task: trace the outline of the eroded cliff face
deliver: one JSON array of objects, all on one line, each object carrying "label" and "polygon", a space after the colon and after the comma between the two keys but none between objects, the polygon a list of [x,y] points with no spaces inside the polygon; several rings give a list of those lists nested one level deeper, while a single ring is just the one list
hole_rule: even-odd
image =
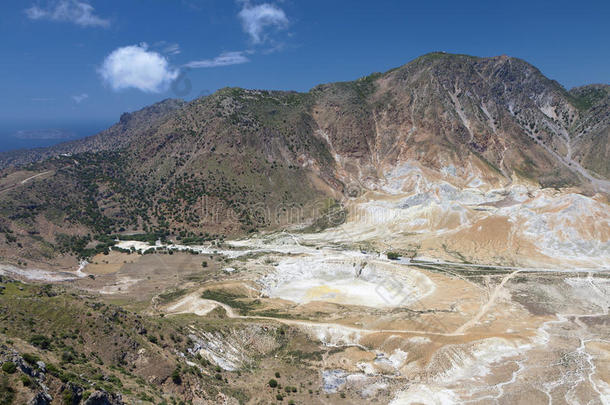
[{"label": "eroded cliff face", "polygon": [[[312,92],[319,95],[313,113],[320,128],[320,135],[329,141],[332,150],[344,160],[357,161],[360,167],[359,173],[383,172],[386,166],[395,166],[402,161],[414,159],[431,168],[440,169],[445,161],[458,162],[460,167],[472,160],[482,160],[509,180],[514,172],[548,186],[585,183],[595,177],[601,177],[604,173],[587,173],[573,157],[572,148],[586,149],[591,146],[581,139],[583,133],[599,132],[608,126],[600,104],[607,103],[608,94],[600,95],[588,104],[576,96],[567,92],[558,84],[544,77],[537,69],[523,61],[510,57],[478,58],[457,55],[429,54],[388,73],[366,77],[357,81],[320,86]],[[598,92],[607,93],[603,85]],[[597,188],[603,191],[604,187],[598,183]]]},{"label": "eroded cliff face", "polygon": [[568,93],[524,61],[504,56],[484,59],[458,55],[430,54],[383,75],[374,75],[352,82],[320,86],[312,92],[319,95],[312,113],[320,129],[315,134],[326,141],[335,161],[336,174],[349,192],[345,199],[351,213],[338,239],[392,246],[429,257],[487,263],[544,266],[607,266],[610,259],[610,219],[607,202],[609,183],[604,176],[605,167],[597,172],[590,170],[595,159],[583,156],[605,156],[606,149],[593,146],[592,138],[599,143],[608,127],[607,118],[607,85]]}]

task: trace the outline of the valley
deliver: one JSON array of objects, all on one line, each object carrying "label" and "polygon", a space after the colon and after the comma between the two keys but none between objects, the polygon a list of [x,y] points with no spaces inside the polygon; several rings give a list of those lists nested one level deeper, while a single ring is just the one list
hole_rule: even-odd
[{"label": "valley", "polygon": [[[200,254],[180,252],[178,246],[172,255],[127,253],[97,256],[81,271],[95,278],[73,276],[71,287],[94,294],[151,318],[160,316],[188,326],[192,347],[187,347],[185,362],[194,362],[197,354],[231,374],[241,370],[241,379],[248,381],[260,374],[291,373],[291,368],[280,360],[271,371],[253,357],[250,344],[233,335],[221,339],[213,326],[198,327],[192,316],[248,330],[274,325],[298,335],[323,356],[318,360],[299,360],[310,369],[305,387],[313,387],[320,395],[293,396],[308,403],[325,403],[324,397],[340,404],[344,395],[346,403],[377,399],[395,404],[442,401],[457,403],[528,403],[532,397],[559,403],[586,400],[604,404],[610,393],[607,381],[610,370],[607,356],[610,282],[606,269],[553,269],[481,267],[461,263],[391,260],[381,253],[369,253],[333,245],[311,245],[304,242],[311,236],[280,233],[227,243],[227,247],[214,253],[206,247],[191,246]],[[250,401],[264,400],[267,394],[246,390]],[[149,246],[126,241],[117,243],[123,248],[132,245],[143,251]],[[208,267],[200,267],[204,258]]]},{"label": "valley", "polygon": [[[188,366],[200,357],[230,374],[240,371],[243,393],[250,402],[266,401],[270,394],[250,389],[260,375],[295,373],[282,354],[270,370],[265,351],[252,353],[252,342],[234,335],[236,330],[260,330],[271,326],[304,340],[321,357],[297,360],[307,371],[299,376],[302,387],[287,397],[307,403],[378,401],[391,404],[432,403],[528,403],[532,400],[565,403],[576,401],[605,404],[610,396],[608,347],[610,332],[610,281],[607,242],[582,240],[578,251],[561,240],[566,225],[555,218],[577,203],[596,208],[596,199],[549,193],[513,183],[508,189],[482,191],[476,187],[458,191],[437,180],[426,185],[427,189],[404,193],[398,181],[411,182],[406,174],[401,177],[391,174],[392,193],[371,190],[343,202],[351,212],[341,224],[313,234],[298,228],[254,235],[244,239],[213,241],[205,245],[117,240],[108,254],[97,254],[76,271],[58,273],[2,267],[3,274],[29,281],[57,282],[151,318],[171,320],[187,327],[191,345],[181,355]],[[513,228],[493,227],[497,241],[512,238],[514,247],[528,245],[527,229],[518,219],[534,204],[544,223],[535,225],[547,230],[546,238],[530,239],[527,260],[516,251],[495,252],[495,256],[476,256],[480,251],[452,250],[444,244],[425,242],[430,238],[464,246],[469,239],[480,240],[481,224],[501,222],[503,215],[513,215]],[[457,208],[442,206],[444,200],[463,206],[458,220],[447,220]],[[440,222],[411,222],[410,218],[444,219]],[[607,211],[599,211],[596,218],[607,221]],[[413,246],[413,230],[422,244]],[[222,325],[230,326],[232,333],[226,336]],[[205,326],[196,326],[194,319],[202,319]]]}]

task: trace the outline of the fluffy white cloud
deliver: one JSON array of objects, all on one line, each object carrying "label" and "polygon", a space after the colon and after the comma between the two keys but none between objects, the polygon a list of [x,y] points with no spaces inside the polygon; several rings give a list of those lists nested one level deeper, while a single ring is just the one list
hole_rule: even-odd
[{"label": "fluffy white cloud", "polygon": [[77,95],[72,96],[72,99],[78,104],[79,104],[84,101],[89,97],[89,95],[85,93],[81,93],[83,94]]},{"label": "fluffy white cloud", "polygon": [[253,43],[258,44],[262,43],[266,41],[264,30],[270,27],[283,28],[287,27],[289,22],[284,11],[277,6],[267,3],[254,6],[247,1],[245,1],[241,10],[238,15],[239,19],[241,20],[244,31],[248,33]]},{"label": "fluffy white cloud", "polygon": [[56,0],[49,3],[49,7],[43,8],[35,5],[25,10],[26,15],[31,19],[36,20],[44,19],[53,21],[70,22],[85,27],[109,27],[110,21],[102,18],[94,14],[94,9],[87,1],[69,0]]},{"label": "fluffy white cloud", "polygon": [[115,90],[120,90],[130,88],[135,88],[148,93],[162,92],[167,89],[170,83],[176,79],[179,75],[179,71],[170,67],[166,58],[157,52],[149,51],[146,44],[122,47],[117,49],[107,56],[99,70],[99,72],[105,82]]},{"label": "fluffy white cloud", "polygon": [[184,66],[190,68],[207,68],[225,66],[247,63],[249,60],[242,51],[238,51],[234,52],[225,52],[214,58],[210,59],[189,62]]}]

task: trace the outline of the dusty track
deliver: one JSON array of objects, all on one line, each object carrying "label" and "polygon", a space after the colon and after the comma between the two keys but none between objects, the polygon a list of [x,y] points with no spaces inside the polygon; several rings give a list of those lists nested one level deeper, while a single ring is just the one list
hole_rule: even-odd
[{"label": "dusty track", "polygon": [[30,180],[48,173],[51,173],[51,171],[49,170],[29,177],[21,181],[20,184],[24,184]]},{"label": "dusty track", "polygon": [[[377,329],[359,328],[336,323],[316,322],[310,321],[260,316],[238,315],[233,308],[226,304],[217,301],[205,299],[200,299],[200,301],[220,307],[226,311],[227,317],[234,319],[273,321],[288,325],[318,328],[334,328],[341,329],[348,332],[365,333],[384,333],[425,335],[454,336],[456,333],[448,333],[414,330],[390,329]],[[187,311],[177,312],[178,313],[191,313]],[[195,295],[201,295],[198,291]]]},{"label": "dusty track", "polygon": [[474,317],[453,332],[453,335],[458,335],[463,334],[470,328],[477,324],[480,320],[494,304],[497,298],[499,293],[503,288],[506,283],[515,275],[522,270],[516,270],[503,278],[499,285],[494,289],[487,302],[482,306]]},{"label": "dusty track", "polygon": [[0,190],[0,194],[11,190],[16,188],[17,186],[26,184],[29,181],[43,175],[48,174],[52,172],[52,170],[42,172],[35,175],[29,177],[16,183],[8,185],[8,186],[3,189]]}]

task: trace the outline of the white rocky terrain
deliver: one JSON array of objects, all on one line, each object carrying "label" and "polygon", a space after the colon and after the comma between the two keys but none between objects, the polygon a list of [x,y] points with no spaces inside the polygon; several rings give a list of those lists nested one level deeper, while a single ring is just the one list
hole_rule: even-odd
[{"label": "white rocky terrain", "polygon": [[[437,200],[431,190],[402,196],[393,201],[386,196],[357,204],[385,220],[377,224],[350,222],[321,234],[276,234],[265,237],[226,243],[233,247],[222,252],[229,257],[248,257],[229,273],[232,285],[240,281],[271,307],[284,307],[289,315],[275,320],[298,327],[321,345],[342,349],[325,361],[322,379],[326,392],[349,389],[358,392],[363,401],[392,391],[391,397],[381,402],[394,404],[505,403],[572,403],[607,404],[610,399],[610,337],[608,258],[608,241],[599,239],[609,229],[596,225],[579,240],[572,239],[571,224],[560,220],[562,212],[588,207],[586,212],[604,207],[593,198],[570,194],[559,196],[545,190],[529,190],[524,186],[514,186],[508,191],[456,191],[451,203]],[[408,231],[448,238],[489,221],[501,219],[522,230],[511,235],[540,254],[525,264],[516,259],[509,265],[459,263],[446,252],[434,257],[434,248],[408,259],[388,260],[384,253],[356,249],[364,242],[385,244],[399,249],[408,237],[390,237]],[[236,368],[243,360],[243,348],[204,334],[198,338],[203,354],[225,368]],[[199,291],[164,308],[169,313],[195,313],[204,317],[216,307],[223,307],[231,318],[273,319],[273,316],[244,316],[216,301],[199,298]],[[432,213],[447,215],[456,210],[456,219],[449,224],[408,222],[408,218],[436,218]],[[510,198],[513,204],[478,211],[471,208]],[[337,310],[324,314],[329,303]],[[544,231],[537,239],[532,229]],[[559,257],[554,251],[569,252]],[[121,246],[136,246],[122,241]],[[308,320],[298,319],[306,313]]]},{"label": "white rocky terrain", "polygon": [[[230,260],[225,269],[226,278],[213,284],[214,289],[240,288],[272,309],[283,314],[243,315],[226,303],[200,297],[203,287],[161,309],[169,314],[192,313],[205,317],[219,307],[231,318],[278,322],[299,328],[321,346],[337,348],[337,352],[324,360],[321,381],[325,391],[349,390],[357,392],[363,403],[372,398],[391,404],[532,403],[570,403],[609,404],[610,396],[610,211],[603,195],[584,195],[574,190],[545,189],[517,178],[503,184],[481,179],[483,173],[461,173],[452,165],[437,173],[414,164],[404,164],[386,174],[384,181],[360,187],[358,196],[343,201],[349,212],[345,222],[319,233],[280,232],[227,242],[222,246],[156,245],[157,249],[189,250],[203,254],[219,253]],[[200,353],[225,369],[235,369],[248,362],[242,343],[194,331]],[[116,244],[123,249],[148,250],[153,247],[141,242],[121,241]],[[388,251],[402,256],[395,261],[387,257]]]},{"label": "white rocky terrain", "polygon": [[[144,253],[168,250],[220,256],[227,260],[220,277],[169,303],[154,308],[168,315],[191,314],[206,318],[220,311],[228,318],[252,322],[273,322],[297,328],[319,346],[334,349],[320,364],[320,385],[325,393],[352,392],[361,404],[373,399],[390,404],[532,403],[609,404],[610,400],[610,213],[604,194],[584,194],[574,189],[548,189],[516,177],[509,181],[491,177],[476,166],[458,169],[451,163],[437,172],[410,161],[390,168],[381,180],[357,179],[357,194],[341,201],[349,214],[334,226],[315,234],[296,229],[201,246],[117,240],[116,247]],[[275,344],[261,328],[256,330],[256,340],[238,329],[227,335],[192,328],[190,338],[195,344],[190,350],[225,370],[234,371],[254,365],[253,357],[272,351]],[[33,280],[57,282],[80,279],[89,273],[85,262],[75,273],[2,267],[1,272]],[[96,290],[108,297],[137,289],[146,279],[120,270],[113,282]],[[207,291],[226,291],[259,303],[260,313],[244,313],[229,302],[203,294]]]}]

